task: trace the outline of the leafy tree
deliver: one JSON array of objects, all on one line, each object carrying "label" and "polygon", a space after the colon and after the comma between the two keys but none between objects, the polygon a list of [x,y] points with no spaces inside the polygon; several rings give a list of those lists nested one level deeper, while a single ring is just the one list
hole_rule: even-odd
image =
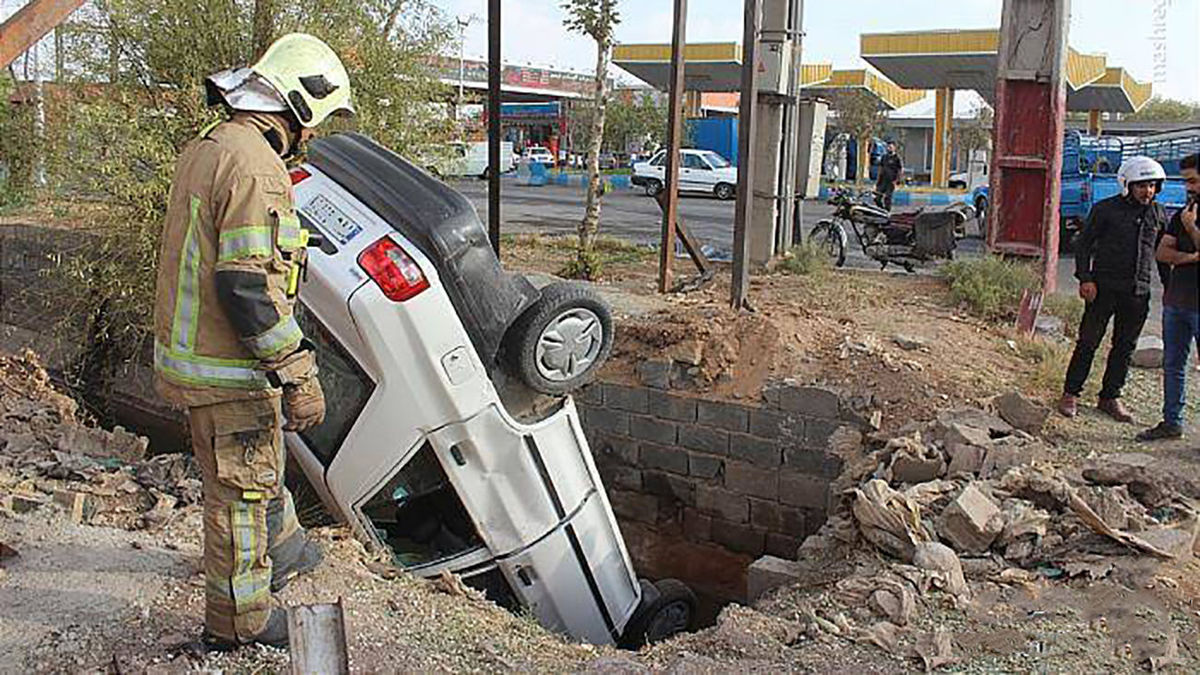
[{"label": "leafy tree", "polygon": [[956,122],[953,132],[956,138],[956,145],[966,151],[968,171],[976,151],[989,148],[992,142],[993,134],[992,130],[994,114],[991,108],[985,105],[980,105],[974,112],[973,117],[969,120]]},{"label": "leafy tree", "polygon": [[1163,97],[1155,95],[1138,112],[1123,116],[1126,120],[1149,121],[1171,121],[1175,122],[1200,121],[1200,105]]},{"label": "leafy tree", "polygon": [[567,271],[573,276],[585,279],[596,279],[600,273],[600,260],[595,248],[595,240],[598,232],[603,186],[599,166],[599,157],[604,139],[605,121],[608,102],[608,70],[614,44],[614,30],[620,19],[617,9],[617,0],[565,0],[560,6],[568,13],[563,23],[570,31],[589,36],[595,41],[597,49],[594,90],[588,139],[587,168],[589,177],[584,218],[578,227],[579,241],[577,258]]},{"label": "leafy tree", "polygon": [[[84,321],[89,335],[88,360],[100,362],[105,373],[136,357],[150,329],[159,238],[176,156],[197,131],[221,113],[204,105],[203,79],[224,68],[252,64],[264,46],[283,33],[302,30],[319,36],[340,54],[350,74],[358,116],[348,121],[337,120],[321,131],[352,127],[407,155],[449,139],[453,127],[444,107],[432,103],[442,98],[444,87],[429,70],[430,58],[452,45],[451,23],[427,0],[320,0],[288,4],[265,0],[98,0],[75,16],[66,30],[65,68],[70,86],[59,86],[47,102],[47,166],[53,193],[74,202],[87,200],[101,206],[93,219],[95,242],[84,254],[64,256],[60,276],[72,332]],[[62,335],[77,344],[79,335]]]},{"label": "leafy tree", "polygon": [[[838,91],[832,94],[830,108],[836,112],[835,124],[836,128],[849,134],[852,138],[857,139],[860,158],[863,154],[864,145],[881,131],[886,121],[886,113],[877,99],[869,93],[861,90],[851,90],[849,91]],[[868,167],[859,162],[855,182],[862,183]],[[853,158],[857,163],[859,158]]]},{"label": "leafy tree", "polygon": [[605,148],[615,152],[629,152],[631,147],[664,142],[662,137],[667,126],[667,109],[665,104],[656,101],[653,96],[642,93],[634,93],[627,98],[618,96],[610,105],[605,127]]}]

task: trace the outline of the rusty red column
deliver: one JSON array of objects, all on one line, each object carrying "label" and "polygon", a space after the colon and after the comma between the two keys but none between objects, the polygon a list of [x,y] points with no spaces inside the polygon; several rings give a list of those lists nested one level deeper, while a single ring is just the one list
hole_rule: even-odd
[{"label": "rusty red column", "polygon": [[988,233],[989,249],[1000,253],[1042,257],[1043,289],[1053,293],[1057,279],[1062,152],[1065,109],[1065,63],[1070,0],[1004,0],[995,98],[996,102],[993,163],[990,185],[991,212]]}]

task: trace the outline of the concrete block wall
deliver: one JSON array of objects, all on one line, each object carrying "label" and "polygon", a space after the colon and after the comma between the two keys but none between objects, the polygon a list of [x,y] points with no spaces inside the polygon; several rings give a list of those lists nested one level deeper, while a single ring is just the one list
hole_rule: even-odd
[{"label": "concrete block wall", "polygon": [[830,503],[830,483],[841,472],[841,459],[828,452],[831,437],[841,426],[854,426],[854,416],[844,413],[839,394],[822,388],[787,385],[773,388],[759,406],[709,400],[653,388],[599,382],[575,397],[591,447],[618,518],[682,533],[687,540],[714,544],[751,556],[766,554],[792,559],[804,537],[815,532],[824,523]]}]

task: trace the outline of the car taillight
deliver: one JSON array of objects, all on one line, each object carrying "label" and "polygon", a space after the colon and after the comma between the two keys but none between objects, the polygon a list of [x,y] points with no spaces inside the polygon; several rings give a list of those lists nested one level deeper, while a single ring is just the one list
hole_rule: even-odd
[{"label": "car taillight", "polygon": [[429,283],[419,266],[398,244],[388,237],[384,237],[361,252],[357,262],[378,285],[386,297],[398,302],[410,299],[429,287]]},{"label": "car taillight", "polygon": [[302,167],[296,167],[289,172],[292,185],[295,185],[310,177],[311,173]]}]

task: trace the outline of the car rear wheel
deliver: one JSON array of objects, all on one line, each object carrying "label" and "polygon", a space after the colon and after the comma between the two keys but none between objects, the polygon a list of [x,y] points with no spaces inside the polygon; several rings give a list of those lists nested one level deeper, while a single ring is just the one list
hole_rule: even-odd
[{"label": "car rear wheel", "polygon": [[564,395],[576,390],[593,379],[596,373],[609,356],[612,346],[612,320],[610,308],[590,287],[578,283],[562,282],[549,285],[542,290],[540,299],[524,313],[512,327],[506,337],[506,353],[515,372],[529,387],[543,394]]},{"label": "car rear wheel", "polygon": [[663,190],[663,183],[656,179],[649,179],[645,184],[644,189],[646,196],[655,197]]},{"label": "car rear wheel", "polygon": [[696,596],[684,583],[675,579],[664,579],[651,584],[643,580],[643,604],[631,620],[621,641],[621,646],[632,649],[638,649],[646,645],[662,641],[694,628],[697,606]]},{"label": "car rear wheel", "polygon": [[719,199],[723,201],[733,199],[736,193],[735,187],[733,185],[726,183],[720,183],[714,187],[714,195]]}]

